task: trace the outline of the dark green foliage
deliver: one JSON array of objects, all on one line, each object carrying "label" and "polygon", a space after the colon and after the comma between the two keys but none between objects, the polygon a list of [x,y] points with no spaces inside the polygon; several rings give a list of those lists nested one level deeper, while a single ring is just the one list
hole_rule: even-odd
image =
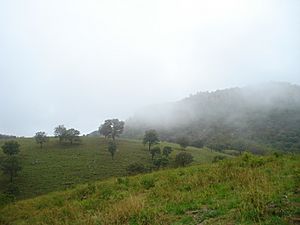
[{"label": "dark green foliage", "polygon": [[183,167],[189,164],[193,161],[193,157],[190,153],[186,152],[181,152],[177,154],[175,158],[175,162],[177,166],[181,166]]},{"label": "dark green foliage", "polygon": [[184,150],[189,144],[189,139],[185,136],[180,136],[182,137],[178,137],[176,140],[176,144],[177,142]]},{"label": "dark green foliage", "polygon": [[[7,205],[7,204],[12,202],[16,199],[15,195],[8,194],[4,193],[0,193],[0,209],[1,207],[2,206]],[[1,216],[0,218],[0,223],[1,221]]]},{"label": "dark green foliage", "polygon": [[78,130],[71,128],[72,129],[68,129],[65,134],[64,139],[68,140],[72,145],[74,142],[78,142],[80,140],[79,138],[80,132]]},{"label": "dark green foliage", "polygon": [[13,181],[13,177],[17,176],[18,171],[22,170],[18,159],[17,156],[13,155],[10,156],[7,156],[1,163],[1,168],[4,174],[5,174],[9,175],[10,179],[10,183],[11,182]]},{"label": "dark green foliage", "polygon": [[67,129],[63,126],[65,125],[59,125],[59,126],[55,128],[54,135],[59,138],[59,142],[61,143],[63,141],[69,141],[72,145],[74,142],[78,142],[80,141],[79,137],[80,133],[81,132],[73,128],[69,129]]},{"label": "dark green foliage", "polygon": [[58,137],[60,142],[62,142],[66,135],[67,131],[67,129],[63,126],[65,125],[60,125],[54,129],[54,133],[55,137]]},{"label": "dark green foliage", "polygon": [[5,192],[7,195],[11,196],[15,196],[19,195],[20,191],[18,186],[14,183],[13,184],[12,182],[8,184],[7,189]]},{"label": "dark green foliage", "polygon": [[172,147],[168,146],[164,146],[163,151],[163,155],[167,157],[169,156],[172,151]]},{"label": "dark green foliage", "polygon": [[36,136],[34,137],[37,143],[41,145],[40,146],[42,149],[44,142],[45,144],[48,140],[48,138],[45,132],[38,132],[34,135]]},{"label": "dark green foliage", "polygon": [[110,153],[113,160],[114,158],[114,156],[117,150],[117,146],[115,142],[116,141],[110,140],[108,143],[108,150]]},{"label": "dark green foliage", "polygon": [[155,155],[159,155],[161,152],[161,151],[160,147],[157,146],[155,147],[151,149],[150,148],[150,152],[152,160],[153,160]]},{"label": "dark green foliage", "polygon": [[126,169],[128,174],[131,175],[140,174],[138,173],[143,173],[147,172],[147,168],[141,163],[135,162],[137,163],[133,163],[129,165]]},{"label": "dark green foliage", "polygon": [[144,132],[146,133],[145,134],[143,139],[143,143],[144,145],[148,144],[148,149],[150,152],[151,146],[152,146],[159,143],[159,138],[157,133],[156,130],[148,130]]},{"label": "dark green foliage", "polygon": [[18,142],[16,141],[7,141],[7,143],[6,141],[2,147],[3,152],[7,155],[13,155],[18,154],[20,150],[19,148],[20,146]]},{"label": "dark green foliage", "polygon": [[155,157],[153,161],[153,165],[157,168],[155,169],[160,169],[160,167],[166,167],[169,163],[169,159],[165,156],[157,156],[159,157]]},{"label": "dark green foliage", "polygon": [[99,128],[99,133],[107,138],[107,137],[111,137],[114,141],[115,139],[115,138],[120,136],[123,132],[125,123],[124,121],[120,121],[119,119],[108,119],[110,120],[105,120],[104,124],[102,124]]}]

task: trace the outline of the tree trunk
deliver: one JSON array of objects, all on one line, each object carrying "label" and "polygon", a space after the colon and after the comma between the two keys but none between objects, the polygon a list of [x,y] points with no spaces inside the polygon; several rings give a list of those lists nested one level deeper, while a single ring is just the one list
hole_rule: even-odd
[{"label": "tree trunk", "polygon": [[40,147],[42,150],[43,146],[43,143],[41,141],[40,143]]},{"label": "tree trunk", "polygon": [[149,153],[151,148],[151,143],[149,141],[149,148],[148,146]]}]

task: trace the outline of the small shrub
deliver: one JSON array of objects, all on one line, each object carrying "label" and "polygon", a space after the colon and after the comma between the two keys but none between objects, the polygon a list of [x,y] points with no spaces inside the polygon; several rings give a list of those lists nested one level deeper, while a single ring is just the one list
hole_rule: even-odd
[{"label": "small shrub", "polygon": [[147,169],[143,164],[139,163],[133,163],[129,165],[126,169],[128,174],[131,175],[135,175],[140,173],[144,173],[147,172]]},{"label": "small shrub", "polygon": [[154,157],[153,164],[156,168],[157,169],[159,169],[161,167],[166,167],[168,165],[169,161],[170,160],[166,157],[164,156],[160,156],[155,158]]}]

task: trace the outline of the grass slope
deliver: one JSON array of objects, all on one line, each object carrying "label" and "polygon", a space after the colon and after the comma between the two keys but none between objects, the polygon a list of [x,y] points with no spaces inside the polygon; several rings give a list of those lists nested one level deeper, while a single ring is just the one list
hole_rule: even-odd
[{"label": "grass slope", "polygon": [[100,182],[79,186],[68,191],[53,193],[32,199],[20,201],[0,209],[0,224],[7,225],[24,224],[54,224],[90,225],[103,224],[107,225],[118,224],[152,224],[172,224],[176,225],[183,224],[246,224],[255,224],[274,225],[293,224],[297,219],[297,209],[299,211],[299,190],[295,192],[299,186],[299,156],[261,157],[249,155],[212,164],[207,164],[192,166],[187,168],[171,169],[133,177],[113,178]]},{"label": "grass slope", "polygon": [[[146,149],[141,143],[141,141],[129,140],[118,140],[118,152],[116,153],[115,160],[112,160],[107,148],[106,140],[98,137],[84,137],[80,145],[60,145],[56,139],[51,139],[42,150],[35,142],[34,139],[29,138],[17,139],[21,146],[20,156],[23,169],[15,180],[21,190],[20,199],[28,198],[54,191],[63,190],[76,184],[103,179],[114,176],[119,176],[126,175],[126,167],[133,162],[140,162],[146,164],[151,164],[151,159],[150,155]],[[220,153],[210,151],[206,149],[199,149],[190,147],[186,150],[192,153],[195,159],[195,163],[199,163],[210,162],[215,155],[220,155]],[[8,178],[0,173],[0,192],[5,190]],[[172,158],[179,150],[179,146],[175,144],[165,143],[161,143],[161,147],[164,145],[171,145],[175,150],[172,155]],[[5,140],[0,140],[1,147]],[[3,156],[1,149],[0,158]]]}]

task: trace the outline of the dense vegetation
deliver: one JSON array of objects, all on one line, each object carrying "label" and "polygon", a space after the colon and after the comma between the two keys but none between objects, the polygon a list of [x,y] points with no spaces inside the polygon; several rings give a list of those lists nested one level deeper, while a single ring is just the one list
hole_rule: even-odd
[{"label": "dense vegetation", "polygon": [[191,224],[252,224],[277,225],[292,224],[296,222],[299,202],[299,156],[290,155],[256,156],[245,154],[235,159],[225,160],[217,163],[200,165],[184,168],[166,170],[138,176],[114,178],[105,181],[81,185],[68,191],[53,193],[36,198],[20,201],[15,204],[8,205],[0,210],[0,224],[7,225],[24,224],[70,224],[74,225],[84,224],[88,225],[101,224],[152,224]]},{"label": "dense vegetation", "polygon": [[242,88],[234,88],[212,92],[202,92],[177,102],[150,107],[138,113],[126,122],[125,137],[141,138],[145,130],[150,129],[156,129],[161,139],[174,142],[184,137],[189,139],[189,144],[200,147],[204,145],[213,149],[221,151],[228,149],[233,149],[239,151],[247,150],[256,153],[262,154],[269,149],[285,151],[299,152],[300,146],[300,86],[281,83],[268,83],[264,85]]},{"label": "dense vegetation", "polygon": [[[118,149],[114,156],[114,160],[111,159],[111,155],[107,148],[108,142],[106,139],[98,137],[82,137],[80,143],[72,144],[68,141],[60,143],[58,139],[50,138],[40,149],[40,144],[36,142],[34,138],[24,138],[16,139],[20,145],[19,161],[21,162],[22,168],[17,177],[14,178],[14,182],[19,188],[20,194],[16,197],[21,198],[28,198],[54,191],[67,189],[79,183],[83,183],[115,176],[122,176],[128,173],[127,168],[130,164],[138,162],[144,165],[148,171],[152,164],[151,155],[148,151],[147,146],[144,146],[141,141],[129,140],[118,140]],[[215,156],[221,156],[222,154],[205,149],[201,149],[190,147],[186,150],[193,155],[195,164],[198,163],[211,162]],[[175,144],[165,143],[158,144],[162,149],[166,145],[173,147],[173,151],[170,156],[171,160],[171,167],[175,166],[173,162],[176,154],[181,150],[179,146]],[[5,191],[9,182],[9,177],[0,172],[0,193]],[[0,151],[0,162],[6,156]],[[6,140],[1,140],[0,147],[4,144]]]}]

